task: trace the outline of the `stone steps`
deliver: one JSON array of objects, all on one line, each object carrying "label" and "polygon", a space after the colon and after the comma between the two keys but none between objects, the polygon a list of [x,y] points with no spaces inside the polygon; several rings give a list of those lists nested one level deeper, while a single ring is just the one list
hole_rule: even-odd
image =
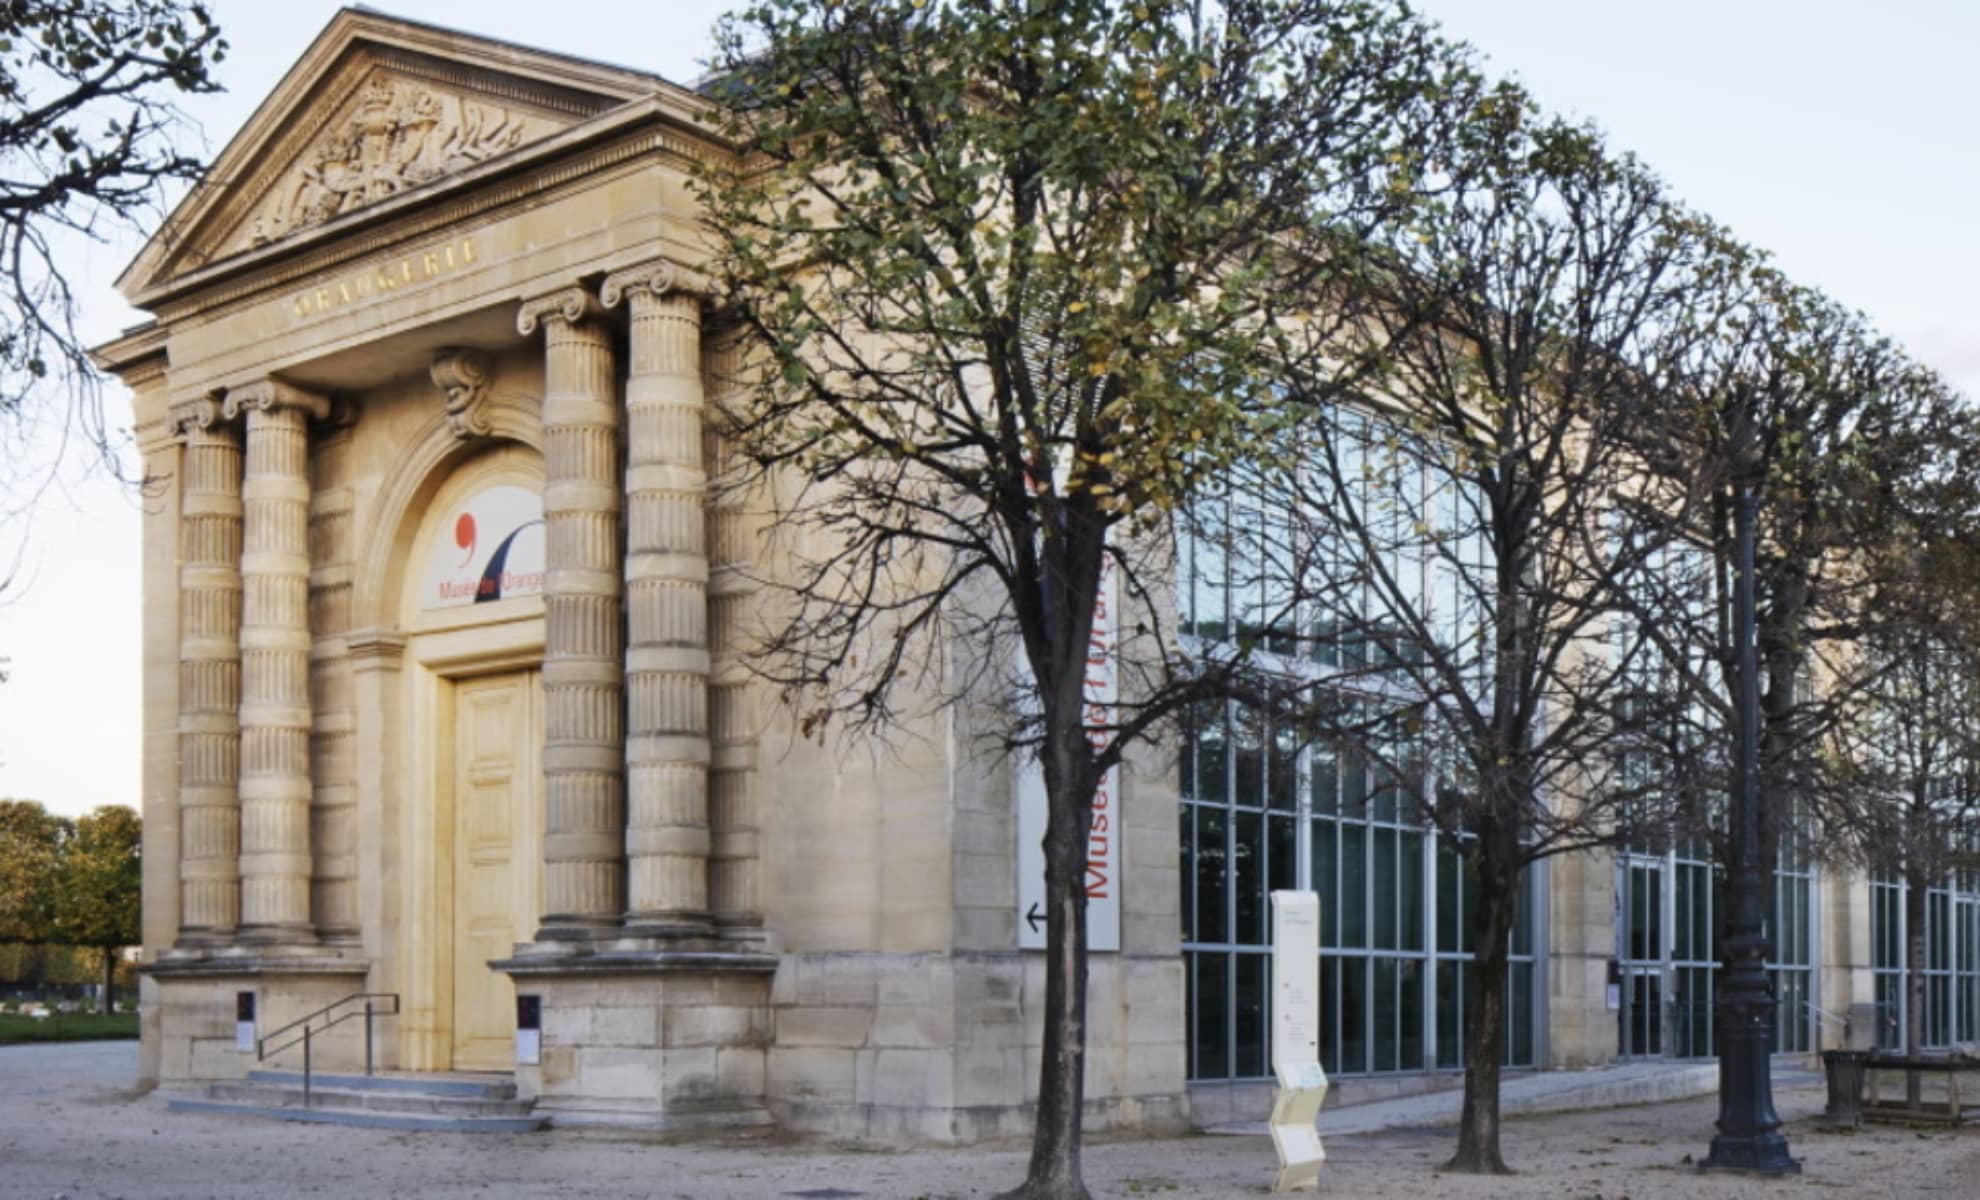
[{"label": "stone steps", "polygon": [[531,1132],[543,1128],[547,1119],[532,1112],[534,1102],[516,1099],[514,1080],[460,1075],[384,1075],[312,1074],[310,1104],[305,1108],[301,1072],[254,1071],[244,1080],[212,1083],[203,1096],[173,1097],[168,1102],[169,1110],[399,1130],[477,1133]]}]

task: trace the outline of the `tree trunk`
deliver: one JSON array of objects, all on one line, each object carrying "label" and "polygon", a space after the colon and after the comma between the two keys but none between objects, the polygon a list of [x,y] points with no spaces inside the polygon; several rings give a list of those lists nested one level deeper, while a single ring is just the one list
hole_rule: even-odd
[{"label": "tree trunk", "polygon": [[1506,992],[1517,872],[1495,868],[1490,850],[1484,844],[1495,835],[1487,835],[1473,854],[1479,881],[1478,904],[1472,924],[1472,969],[1476,984],[1476,1001],[1466,1012],[1465,1043],[1466,1072],[1457,1151],[1442,1170],[1484,1174],[1512,1174],[1502,1158],[1500,1140],[1500,1080],[1504,1051]]},{"label": "tree trunk", "polygon": [[102,1014],[109,1015],[114,1012],[113,993],[113,984],[118,947],[102,947],[103,986],[99,1009]]},{"label": "tree trunk", "polygon": [[1085,854],[1091,817],[1092,789],[1083,772],[1064,759],[1062,768],[1046,767],[1049,814],[1044,846],[1047,904],[1047,961],[1040,1081],[1033,1138],[1026,1180],[998,1200],[1091,1200],[1084,1184],[1081,1156],[1087,997]]},{"label": "tree trunk", "polygon": [[[1922,872],[1907,867],[1905,874],[1906,955],[1904,976],[1906,997],[1904,1046],[1907,1057],[1919,1057],[1923,1044],[1926,982],[1924,972],[1927,954],[1926,915],[1929,881]],[[1906,1102],[1913,1107],[1919,1105],[1922,1097],[1922,1080],[1917,1072],[1906,1072]]]}]

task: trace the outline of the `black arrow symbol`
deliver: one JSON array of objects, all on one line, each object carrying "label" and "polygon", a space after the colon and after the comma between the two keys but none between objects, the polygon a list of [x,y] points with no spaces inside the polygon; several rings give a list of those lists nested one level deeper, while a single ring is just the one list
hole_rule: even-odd
[{"label": "black arrow symbol", "polygon": [[1040,921],[1043,919],[1043,915],[1039,910],[1038,904],[1035,900],[1024,917],[1034,933],[1038,930]]}]

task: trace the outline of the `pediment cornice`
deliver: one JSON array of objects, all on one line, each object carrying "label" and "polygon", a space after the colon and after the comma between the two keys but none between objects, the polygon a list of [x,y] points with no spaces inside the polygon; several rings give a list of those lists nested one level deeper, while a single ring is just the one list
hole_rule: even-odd
[{"label": "pediment cornice", "polygon": [[524,48],[349,8],[336,16],[217,158],[206,179],[180,204],[117,283],[133,305],[154,309],[187,289],[294,254],[308,254],[326,239],[403,211],[408,198],[430,201],[582,139],[585,131],[621,126],[620,116],[676,126],[676,147],[691,153],[704,139],[693,122],[699,99],[659,77]]}]

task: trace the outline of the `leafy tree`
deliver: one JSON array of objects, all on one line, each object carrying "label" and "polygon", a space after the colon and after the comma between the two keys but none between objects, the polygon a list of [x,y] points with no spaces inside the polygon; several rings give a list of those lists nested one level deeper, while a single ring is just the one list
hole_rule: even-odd
[{"label": "leafy tree", "polygon": [[103,806],[74,822],[72,835],[64,842],[54,874],[54,939],[71,946],[95,949],[101,954],[102,1012],[111,1012],[115,969],[121,949],[141,942],[141,825],[138,815],[126,806]]},{"label": "leafy tree", "polygon": [[[780,490],[782,550],[797,582],[784,588],[761,668],[798,698],[807,734],[835,719],[850,730],[885,730],[917,702],[938,708],[995,683],[1036,693],[1030,721],[1013,716],[996,740],[1041,761],[1050,814],[1044,841],[1048,914],[1044,1040],[1032,1157],[1019,1196],[1080,1197],[1087,974],[1083,857],[1097,781],[1186,707],[1245,676],[1247,654],[1191,655],[1178,643],[1170,606],[1170,520],[1209,479],[1282,450],[1284,411],[1274,376],[1290,322],[1323,332],[1359,318],[1343,304],[1316,304],[1338,281],[1367,271],[1366,236],[1414,201],[1423,156],[1477,88],[1468,64],[1401,5],[1369,0],[1248,0],[1208,6],[1189,0],[758,1],[721,29],[714,119],[742,150],[744,168],[700,177],[719,281],[763,368],[722,434]],[[1123,704],[1089,724],[1081,692],[1094,614],[1109,569],[1119,580]]]},{"label": "leafy tree", "polygon": [[[0,427],[17,462],[35,428],[49,423],[66,435],[79,434],[108,458],[113,446],[102,408],[99,378],[77,330],[77,305],[61,260],[84,239],[101,239],[112,228],[136,228],[161,213],[169,184],[199,178],[201,162],[178,149],[186,121],[173,105],[178,96],[218,90],[211,71],[225,56],[226,44],[203,3],[180,0],[0,0]],[[7,482],[27,488],[23,508],[37,490],[31,482],[16,478]]]},{"label": "leafy tree", "polygon": [[55,935],[55,873],[68,832],[67,822],[49,813],[37,801],[0,800],[0,942],[39,946],[61,940]]}]

